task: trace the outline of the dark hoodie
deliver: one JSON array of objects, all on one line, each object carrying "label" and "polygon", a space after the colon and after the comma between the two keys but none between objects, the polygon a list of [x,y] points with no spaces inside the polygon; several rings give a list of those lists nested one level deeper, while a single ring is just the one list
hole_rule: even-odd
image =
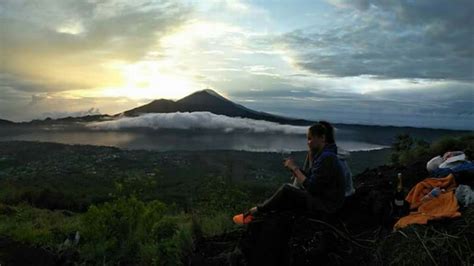
[{"label": "dark hoodie", "polygon": [[332,214],[342,207],[345,197],[345,190],[344,171],[340,161],[337,156],[337,148],[336,144],[326,144],[324,148],[317,154],[313,157],[311,168],[305,172],[306,178],[302,185],[312,196],[313,205],[313,209],[325,211]]}]

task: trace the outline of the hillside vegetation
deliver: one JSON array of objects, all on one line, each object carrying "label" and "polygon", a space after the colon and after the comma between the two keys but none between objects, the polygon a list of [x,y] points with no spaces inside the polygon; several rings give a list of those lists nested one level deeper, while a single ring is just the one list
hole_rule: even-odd
[{"label": "hillside vegetation", "polygon": [[[46,143],[20,142],[0,142],[0,264],[33,263],[43,265],[78,263],[107,265],[124,264],[153,265],[185,265],[200,251],[213,250],[209,257],[216,257],[227,248],[236,246],[242,228],[232,224],[231,217],[267,197],[283,182],[288,182],[288,173],[281,166],[281,154],[234,152],[230,151],[214,152],[164,153],[141,151],[126,151],[107,147],[75,146]],[[395,233],[378,229],[377,233],[364,235],[366,249],[362,250],[364,258],[376,264],[422,264],[433,261],[443,266],[446,261],[473,262],[474,212],[472,207],[462,210],[463,216],[458,220],[438,222],[428,226],[413,226]],[[422,179],[425,159],[448,150],[460,149],[472,156],[474,136],[468,135],[429,143],[414,140],[407,136],[399,136],[394,143],[392,156],[389,150],[353,154],[351,163],[356,169],[355,183],[362,196],[370,190],[391,191],[392,187],[382,186],[402,169],[410,185]],[[298,159],[304,158],[304,153],[294,153]],[[381,172],[386,179],[376,180]],[[31,256],[20,256],[27,251]]]}]

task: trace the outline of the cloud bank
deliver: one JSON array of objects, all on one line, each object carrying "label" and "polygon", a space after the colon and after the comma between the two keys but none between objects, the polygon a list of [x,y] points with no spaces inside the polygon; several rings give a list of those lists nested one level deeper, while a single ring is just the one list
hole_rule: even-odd
[{"label": "cloud bank", "polygon": [[195,129],[202,129],[219,130],[224,132],[245,131],[253,133],[272,133],[295,134],[306,134],[308,127],[300,126],[284,125],[272,122],[236,117],[230,117],[223,115],[218,115],[208,112],[177,112],[175,113],[159,113],[147,114],[136,117],[126,117],[111,121],[97,122],[88,124],[89,128],[100,130],[116,130],[136,128],[167,129],[180,129],[184,130]]},{"label": "cloud bank", "polygon": [[282,41],[286,46],[295,51],[295,64],[303,69],[319,74],[340,77],[367,75],[385,79],[406,78],[468,80],[472,81],[474,76],[474,50],[473,45],[474,27],[473,2],[469,0],[444,1],[438,0],[403,1],[368,0],[351,1],[339,0],[327,1],[340,9],[334,19],[332,27],[322,29],[317,25],[292,31],[282,36]]}]

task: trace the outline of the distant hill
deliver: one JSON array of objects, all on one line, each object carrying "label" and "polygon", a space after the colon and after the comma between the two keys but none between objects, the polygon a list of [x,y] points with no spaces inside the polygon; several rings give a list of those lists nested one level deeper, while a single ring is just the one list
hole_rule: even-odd
[{"label": "distant hill", "polygon": [[0,125],[9,125],[14,124],[16,123],[8,120],[0,119]]},{"label": "distant hill", "polygon": [[89,115],[77,117],[67,116],[69,117],[57,118],[55,119],[48,117],[44,119],[36,119],[29,122],[23,123],[26,124],[49,124],[66,123],[64,124],[73,123],[92,122],[103,121],[113,119],[113,117],[106,114],[101,114],[97,115]]},{"label": "distant hill", "polygon": [[262,120],[284,124],[301,125],[308,125],[314,123],[313,121],[290,118],[252,110],[229,100],[220,95],[216,92],[212,90],[206,89],[191,94],[177,101],[162,99],[155,100],[148,104],[123,112],[123,116],[136,116],[149,113],[162,113],[185,112],[207,111],[215,114],[224,115],[232,117],[240,117],[258,120]]}]

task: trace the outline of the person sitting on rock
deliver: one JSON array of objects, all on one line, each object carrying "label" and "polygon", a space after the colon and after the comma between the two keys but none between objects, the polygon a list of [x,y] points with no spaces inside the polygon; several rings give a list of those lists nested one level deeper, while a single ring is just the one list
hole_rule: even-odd
[{"label": "person sitting on rock", "polygon": [[272,212],[293,211],[296,213],[312,213],[317,217],[322,214],[329,214],[337,212],[343,205],[345,197],[345,190],[344,169],[342,164],[337,155],[337,148],[334,136],[334,129],[331,124],[325,121],[321,121],[309,127],[307,134],[307,143],[309,150],[308,158],[311,162],[309,170],[305,171],[297,166],[292,158],[284,159],[283,166],[291,170],[295,179],[293,184],[288,183],[284,184],[270,197],[263,202],[240,214],[234,216],[233,221],[237,224],[247,224],[260,215]]}]

